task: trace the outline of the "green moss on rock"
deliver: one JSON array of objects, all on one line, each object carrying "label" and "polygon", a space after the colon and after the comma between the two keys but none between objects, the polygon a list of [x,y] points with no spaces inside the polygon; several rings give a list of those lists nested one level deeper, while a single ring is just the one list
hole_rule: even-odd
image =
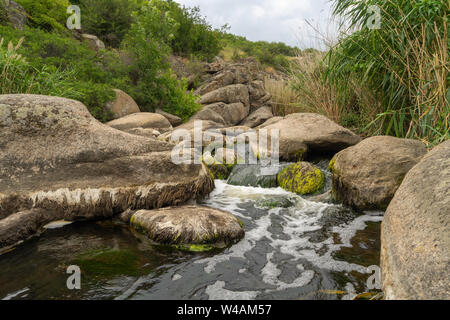
[{"label": "green moss on rock", "polygon": [[325,176],[320,169],[307,162],[300,162],[295,164],[294,164],[287,167],[278,175],[277,179],[280,186],[284,189],[288,191],[303,195],[313,194],[321,191],[324,185]]},{"label": "green moss on rock", "polygon": [[83,252],[73,261],[73,264],[79,266],[82,272],[95,277],[111,278],[115,276],[121,275],[138,276],[142,274],[140,257],[135,253],[128,250],[118,250],[110,248],[105,248],[101,249],[96,249]]},{"label": "green moss on rock", "polygon": [[330,162],[328,166],[328,170],[333,173],[335,170],[336,155]]},{"label": "green moss on rock", "polygon": [[178,250],[190,252],[206,252],[215,249],[215,247],[211,245],[201,244],[184,244],[182,245],[174,245],[173,247],[177,249]]}]

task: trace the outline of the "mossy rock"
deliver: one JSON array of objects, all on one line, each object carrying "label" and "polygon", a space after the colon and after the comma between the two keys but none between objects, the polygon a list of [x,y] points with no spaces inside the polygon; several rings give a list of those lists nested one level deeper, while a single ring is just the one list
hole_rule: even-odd
[{"label": "mossy rock", "polygon": [[323,172],[318,168],[311,164],[307,162],[298,162],[300,163],[293,164],[287,167],[278,175],[277,179],[280,186],[287,191],[293,192],[302,195],[314,194],[322,190],[324,185],[325,180],[325,176]]},{"label": "mossy rock", "polygon": [[294,207],[295,203],[285,196],[272,196],[272,197],[264,199],[262,199],[256,202],[256,206],[259,207],[266,209],[283,208],[287,208]]},{"label": "mossy rock", "polygon": [[210,171],[212,176],[214,179],[223,180],[227,180],[231,173],[234,166],[235,165],[227,165],[220,163],[216,163],[209,165],[207,165],[207,167]]},{"label": "mossy rock", "polygon": [[97,277],[110,278],[121,275],[136,276],[142,275],[143,271],[141,268],[141,259],[137,254],[129,250],[120,250],[109,248],[104,248],[100,249],[96,249],[83,252],[73,261],[73,264],[79,266],[82,272],[88,275]]}]

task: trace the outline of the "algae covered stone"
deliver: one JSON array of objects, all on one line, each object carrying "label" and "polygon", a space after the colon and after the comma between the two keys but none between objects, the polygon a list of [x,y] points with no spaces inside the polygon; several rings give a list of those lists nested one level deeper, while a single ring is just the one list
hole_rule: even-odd
[{"label": "algae covered stone", "polygon": [[210,171],[214,179],[225,180],[229,177],[233,169],[236,164],[236,156],[234,150],[230,149],[225,149],[221,148],[216,150],[214,156],[213,156],[207,151],[203,157],[203,161]]},{"label": "algae covered stone", "polygon": [[227,212],[202,206],[182,206],[180,207],[172,207],[156,210],[142,210],[135,213],[132,217],[130,223],[132,228],[141,233],[145,234],[151,240],[158,244],[167,244],[185,247],[191,245],[197,245],[193,247],[198,249],[198,245],[209,245],[223,247],[231,245],[243,238],[244,234],[242,223],[235,217],[231,214]]},{"label": "algae covered stone", "polygon": [[296,193],[302,195],[313,194],[319,192],[323,188],[325,179],[325,175],[321,171],[321,170],[310,163],[306,162],[298,162],[300,163],[293,164],[287,167],[279,174],[277,179],[280,186],[284,189],[288,191]]}]

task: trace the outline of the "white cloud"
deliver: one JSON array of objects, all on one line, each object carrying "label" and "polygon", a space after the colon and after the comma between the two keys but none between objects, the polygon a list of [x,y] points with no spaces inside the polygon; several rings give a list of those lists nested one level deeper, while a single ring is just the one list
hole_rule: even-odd
[{"label": "white cloud", "polygon": [[329,0],[175,0],[187,7],[200,6],[201,12],[214,27],[220,27],[227,23],[231,26],[231,32],[235,34],[244,36],[250,40],[254,41],[263,40],[276,42],[281,41],[291,45],[302,47],[317,46],[316,40],[309,39],[312,33],[312,30],[305,21],[306,19],[321,30],[329,29],[330,24],[329,19],[331,11],[331,6]]}]

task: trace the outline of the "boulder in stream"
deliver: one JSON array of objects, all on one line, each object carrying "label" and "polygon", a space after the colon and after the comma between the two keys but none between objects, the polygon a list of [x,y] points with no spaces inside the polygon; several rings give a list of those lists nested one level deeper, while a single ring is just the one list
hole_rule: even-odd
[{"label": "boulder in stream", "polygon": [[173,128],[168,119],[162,115],[155,113],[139,112],[141,113],[134,113],[112,121],[108,122],[107,125],[113,128],[118,130],[125,131],[136,128],[151,129],[157,130],[161,133],[165,133],[173,129]]},{"label": "boulder in stream", "polygon": [[212,246],[224,247],[234,244],[243,238],[245,233],[242,222],[230,213],[221,210],[200,206],[183,206],[179,207],[172,207],[155,210],[142,210],[135,213],[131,218],[130,224],[135,230],[148,236],[149,239],[159,244],[177,245],[181,248],[190,248],[194,250],[203,248],[208,249]]},{"label": "boulder in stream", "polygon": [[233,169],[227,182],[228,184],[236,186],[258,187],[267,188],[274,188],[278,187],[277,177],[278,173],[282,171],[288,164],[286,164],[275,166],[267,167],[260,165],[251,165],[237,164]]},{"label": "boulder in stream", "polygon": [[427,152],[425,145],[421,141],[382,136],[377,136],[366,139],[357,145],[344,150],[337,154],[332,160],[330,164],[330,169],[332,172],[333,187],[332,194],[336,201],[341,202],[349,206],[359,210],[367,210],[374,209],[385,210],[401,183],[406,174]]},{"label": "boulder in stream", "polygon": [[450,280],[449,276],[450,266],[450,140],[433,149],[416,165],[407,174],[386,211],[382,227],[381,238],[381,255],[382,285],[386,299],[405,300],[450,300]]},{"label": "boulder in stream", "polygon": [[[349,130],[335,123],[322,115],[311,113],[295,113],[282,118],[272,118],[258,128],[261,136],[261,130],[267,130],[269,138],[274,135],[274,130],[279,131],[279,155],[281,160],[286,161],[300,161],[304,159],[306,154],[329,154],[333,155],[337,152],[361,142],[361,138]],[[271,146],[270,142],[267,146]]]}]

